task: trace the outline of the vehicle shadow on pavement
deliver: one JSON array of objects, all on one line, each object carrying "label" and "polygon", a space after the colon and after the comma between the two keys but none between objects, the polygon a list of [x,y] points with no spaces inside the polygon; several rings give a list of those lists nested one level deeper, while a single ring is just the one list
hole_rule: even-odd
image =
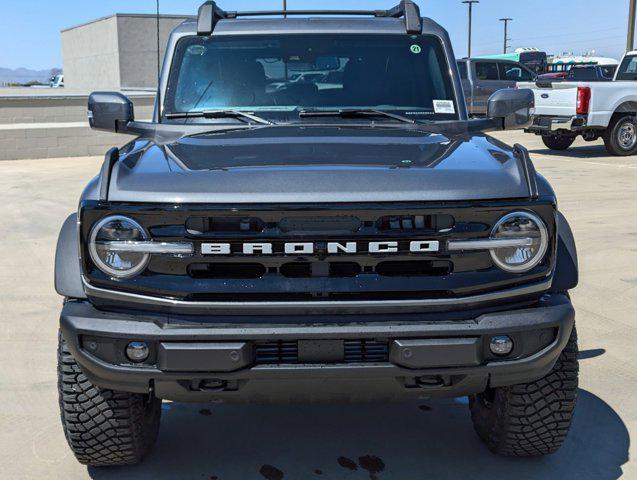
[{"label": "vehicle shadow on pavement", "polygon": [[630,439],[624,423],[609,405],[591,393],[580,389],[573,428],[562,450],[554,456],[536,459],[501,458],[490,453],[478,439],[472,428],[466,399],[385,405],[245,406],[164,404],[161,432],[156,449],[143,465],[127,468],[108,469],[90,468],[89,473],[93,479],[203,479],[207,480],[356,479],[454,479],[458,478],[485,479],[535,478],[542,479],[618,479],[622,474],[622,465],[627,462]]},{"label": "vehicle shadow on pavement", "polygon": [[591,144],[590,145],[574,146],[564,151],[557,151],[546,148],[529,149],[530,153],[551,156],[558,156],[570,158],[592,159],[599,158],[609,158],[609,154],[603,145]]}]

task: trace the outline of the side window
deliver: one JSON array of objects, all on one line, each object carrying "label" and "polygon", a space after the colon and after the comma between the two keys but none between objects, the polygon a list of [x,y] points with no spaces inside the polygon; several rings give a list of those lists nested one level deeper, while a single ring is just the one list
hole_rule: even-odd
[{"label": "side window", "polygon": [[511,63],[500,63],[499,66],[500,74],[500,78],[504,80],[519,82],[530,81],[533,79],[532,74],[522,66]]},{"label": "side window", "polygon": [[476,77],[480,80],[499,80],[498,66],[496,62],[476,62],[475,66],[476,70]]},{"label": "side window", "polygon": [[463,61],[458,61],[460,62],[457,62],[458,67],[460,76],[462,80],[467,80],[468,78],[467,63]]},{"label": "side window", "polygon": [[633,56],[631,57],[626,57],[619,68],[619,72],[616,80],[637,80],[637,56]]},{"label": "side window", "polygon": [[616,66],[603,66],[599,68],[601,68],[602,74],[605,78],[609,79],[613,79],[617,68]]}]

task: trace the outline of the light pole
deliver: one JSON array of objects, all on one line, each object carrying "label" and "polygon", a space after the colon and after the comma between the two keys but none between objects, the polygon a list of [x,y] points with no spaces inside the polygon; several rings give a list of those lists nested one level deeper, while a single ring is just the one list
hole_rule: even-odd
[{"label": "light pole", "polygon": [[503,53],[507,54],[508,46],[508,22],[512,21],[514,19],[510,18],[502,18],[498,20],[504,22],[504,42]]},{"label": "light pole", "polygon": [[468,58],[471,58],[472,36],[472,16],[473,4],[479,3],[479,0],[463,0],[462,4],[468,4]]},{"label": "light pole", "polygon": [[287,18],[287,0],[283,0],[283,6],[284,18]]},{"label": "light pole", "polygon": [[635,30],[635,25],[637,5],[637,0],[630,0],[628,20],[629,20],[628,31],[627,47],[627,51],[632,51],[635,47],[634,48]]}]

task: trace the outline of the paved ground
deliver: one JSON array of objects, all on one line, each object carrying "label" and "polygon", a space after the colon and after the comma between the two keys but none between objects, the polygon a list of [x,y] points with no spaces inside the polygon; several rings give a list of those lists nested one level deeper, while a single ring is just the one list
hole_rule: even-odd
[{"label": "paved ground", "polygon": [[[235,480],[264,479],[259,471],[265,464],[276,467],[289,479],[373,479],[362,466],[353,471],[338,464],[339,456],[355,460],[368,455],[379,457],[385,466],[377,479],[600,479],[637,478],[637,463],[630,461],[631,435],[637,433],[637,319],[637,158],[608,158],[602,146],[579,143],[564,156],[548,155],[536,138],[517,133],[500,136],[509,143],[522,142],[531,148],[538,170],[549,178],[558,192],[560,206],[573,225],[580,253],[582,284],[572,295],[577,309],[582,362],[581,389],[574,427],[562,451],[553,457],[536,460],[503,459],[492,456],[474,436],[464,400],[396,405],[296,407],[249,407],[165,404],[163,422],[157,449],[143,466],[113,470],[87,469],[77,464],[66,447],[59,421],[55,377],[56,328],[60,301],[53,290],[53,258],[56,236],[63,220],[76,206],[77,197],[86,181],[97,172],[101,158],[0,162],[0,368],[0,478],[13,479],[204,479]],[[263,470],[270,479],[282,478],[267,468]]]}]

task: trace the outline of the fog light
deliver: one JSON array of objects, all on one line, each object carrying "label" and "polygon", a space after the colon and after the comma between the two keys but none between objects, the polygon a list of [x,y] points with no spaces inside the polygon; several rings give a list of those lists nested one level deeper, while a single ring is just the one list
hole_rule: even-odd
[{"label": "fog light", "polygon": [[149,357],[150,351],[148,345],[144,342],[130,342],[126,348],[126,355],[129,360],[136,363],[140,363],[145,361]]},{"label": "fog light", "polygon": [[513,340],[508,336],[502,335],[504,336],[497,336],[492,338],[490,342],[490,349],[492,353],[499,356],[503,356],[508,355],[513,351],[514,345]]}]

